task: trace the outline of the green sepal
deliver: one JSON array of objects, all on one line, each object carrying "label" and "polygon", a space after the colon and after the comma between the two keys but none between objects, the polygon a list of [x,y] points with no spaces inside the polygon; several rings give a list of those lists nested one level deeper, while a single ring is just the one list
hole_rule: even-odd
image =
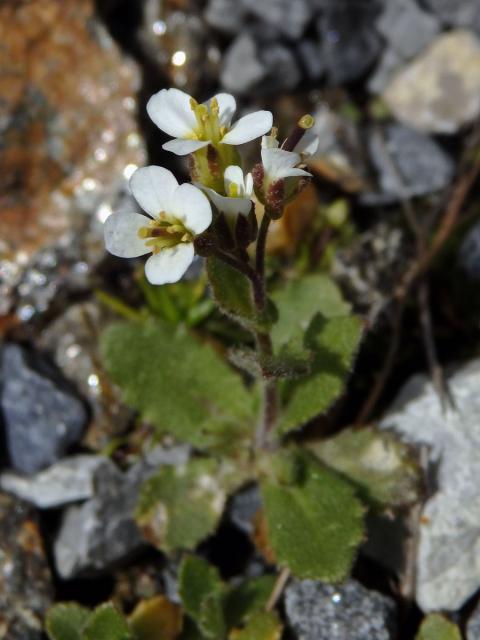
[{"label": "green sepal", "polygon": [[266,460],[263,468],[272,472],[260,482],[267,525],[268,543],[276,558],[278,565],[288,567],[295,576],[332,582],[343,580],[348,574],[354,560],[358,547],[364,539],[363,517],[364,509],[350,484],[318,462],[313,455],[300,449],[294,449],[274,455],[269,465]]}]

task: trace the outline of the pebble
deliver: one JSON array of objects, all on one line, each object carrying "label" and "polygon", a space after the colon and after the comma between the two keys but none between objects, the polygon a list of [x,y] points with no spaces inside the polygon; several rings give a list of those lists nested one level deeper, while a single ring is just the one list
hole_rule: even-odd
[{"label": "pebble", "polygon": [[383,98],[395,116],[404,123],[425,132],[444,134],[455,134],[462,126],[471,122],[480,115],[480,39],[472,33],[464,30],[457,30],[439,36],[427,49],[399,72],[387,85],[383,93]]},{"label": "pebble", "polygon": [[414,0],[389,0],[376,24],[378,30],[396,52],[404,59],[409,59],[418,53],[428,45],[440,30],[440,23],[433,15],[422,10]]},{"label": "pebble", "polygon": [[394,430],[402,439],[413,446],[420,447],[428,452],[425,468],[430,494],[421,512],[416,568],[416,601],[424,611],[457,611],[480,587],[480,564],[478,560],[480,553],[480,502],[478,496],[480,481],[480,466],[478,462],[478,453],[480,446],[480,424],[478,418],[480,414],[480,358],[458,368],[447,380],[456,408],[449,407],[443,411],[436,393],[430,381],[423,375],[414,376],[406,385],[381,423],[381,428]]},{"label": "pebble", "polygon": [[366,204],[388,203],[399,199],[425,195],[436,192],[448,186],[452,180],[455,168],[453,160],[432,138],[425,134],[397,123],[386,126],[383,130],[378,127],[372,130],[368,143],[372,163],[376,171],[380,194],[364,194],[361,199]]},{"label": "pebble", "polygon": [[377,592],[368,590],[355,580],[350,580],[338,587],[316,581],[308,580],[299,581],[295,580],[286,589],[285,598],[286,616],[296,640],[393,640],[396,636],[396,614],[394,602],[389,598]]},{"label": "pebble", "polygon": [[337,0],[336,2],[326,4],[324,10],[317,23],[323,50],[323,57],[327,72],[327,76],[331,84],[338,85],[358,79],[373,65],[380,54],[383,46],[380,36],[372,27],[372,23],[378,15],[378,6],[376,2],[372,1],[354,3]]},{"label": "pebble", "polygon": [[70,389],[66,382],[43,356],[12,343],[3,347],[1,373],[3,384],[0,400],[5,425],[7,449],[13,469],[26,474],[32,474],[50,465],[60,459],[70,447],[80,439],[88,419],[84,405]]},{"label": "pebble", "polygon": [[0,488],[32,504],[41,509],[57,508],[70,503],[85,500],[94,496],[96,484],[105,482],[105,477],[111,476],[117,480],[116,468],[113,462],[105,456],[89,455],[85,454],[68,457],[56,463],[50,467],[32,476],[26,477],[13,472],[7,471],[0,474]]}]

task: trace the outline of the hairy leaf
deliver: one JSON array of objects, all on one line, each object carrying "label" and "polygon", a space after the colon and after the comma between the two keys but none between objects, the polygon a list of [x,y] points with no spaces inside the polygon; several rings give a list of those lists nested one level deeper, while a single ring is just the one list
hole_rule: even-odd
[{"label": "hairy leaf", "polygon": [[180,333],[160,321],[149,321],[144,323],[130,322],[117,324],[109,328],[103,335],[102,343],[105,365],[111,377],[123,390],[126,403],[139,410],[144,418],[157,426],[161,432],[166,432],[201,449],[238,447],[238,439],[249,434],[255,419],[255,397],[246,390],[241,379],[214,351],[209,345],[200,343],[189,333]]},{"label": "hairy leaf", "polygon": [[350,484],[323,466],[309,452],[294,450],[275,455],[272,462],[273,477],[262,481],[261,486],[267,525],[268,540],[279,565],[285,565],[298,577],[324,580],[329,582],[343,580],[350,570],[357,548],[363,539],[363,508]]},{"label": "hairy leaf", "polygon": [[312,443],[308,447],[321,460],[330,467],[340,472],[352,480],[358,487],[363,498],[375,506],[387,506],[399,507],[411,504],[418,500],[421,486],[421,472],[408,447],[392,434],[378,431],[372,427],[359,430],[349,429],[332,438]]},{"label": "hairy leaf", "polygon": [[284,407],[283,414],[280,419],[279,428],[281,432],[285,433],[299,427],[315,417],[327,411],[343,390],[347,377],[350,372],[361,334],[361,325],[359,319],[353,316],[338,317],[329,320],[317,315],[312,321],[305,337],[305,345],[313,354],[310,374],[297,380],[285,380],[281,387],[281,394]]},{"label": "hairy leaf", "polygon": [[163,466],[155,476],[148,479],[142,486],[136,514],[136,518],[146,537],[162,550],[169,551],[180,549],[193,549],[203,540],[214,531],[222,514],[228,494],[241,484],[244,478],[238,470],[226,462],[217,462],[214,458],[192,460],[183,466]]},{"label": "hairy leaf", "polygon": [[181,565],[179,575],[179,590],[183,605],[186,611],[196,623],[204,636],[212,640],[218,640],[224,636],[226,631],[223,609],[224,587],[216,568],[197,556],[186,556]]},{"label": "hairy leaf", "polygon": [[126,621],[123,617],[115,608],[112,604],[107,603],[100,606],[93,611],[85,625],[83,631],[82,640],[116,640],[135,640],[133,635]]},{"label": "hairy leaf", "polygon": [[274,306],[270,301],[265,312],[260,317],[255,307],[250,280],[244,274],[215,257],[208,257],[207,262],[207,272],[214,297],[223,312],[250,329],[267,330],[276,320],[276,311]]},{"label": "hairy leaf", "polygon": [[415,640],[461,640],[461,634],[459,628],[442,615],[434,613],[429,615],[423,620]]},{"label": "hairy leaf", "polygon": [[244,629],[240,630],[233,630],[229,636],[229,640],[280,640],[282,633],[282,625],[276,613],[272,612],[258,612],[250,619]]},{"label": "hairy leaf", "polygon": [[247,579],[238,585],[230,589],[225,600],[225,611],[228,627],[239,627],[244,624],[257,612],[265,608],[266,605],[275,585],[276,577],[272,575],[266,575],[258,577]]},{"label": "hairy leaf", "polygon": [[291,282],[286,286],[274,293],[272,297],[279,311],[279,318],[272,330],[272,339],[277,349],[284,345],[294,342],[301,344],[303,340],[303,335],[310,325],[315,316],[319,313],[325,318],[331,318],[349,315],[350,307],[343,299],[340,291],[333,281],[325,274],[311,274]]},{"label": "hairy leaf", "polygon": [[51,640],[83,640],[82,630],[90,614],[89,610],[75,603],[61,603],[55,605],[47,612],[45,625],[47,633]]}]

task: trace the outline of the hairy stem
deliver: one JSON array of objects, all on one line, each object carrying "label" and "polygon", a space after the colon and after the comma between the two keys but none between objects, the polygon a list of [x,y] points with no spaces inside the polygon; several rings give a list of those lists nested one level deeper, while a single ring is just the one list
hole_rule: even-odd
[{"label": "hairy stem", "polygon": [[[269,379],[263,379],[263,400],[262,413],[258,426],[255,440],[256,448],[261,449],[266,448],[270,445],[269,437],[277,419],[278,411],[278,394],[275,380]],[[271,218],[265,213],[261,222],[257,239],[255,263],[255,272],[258,280],[253,285],[255,302],[258,311],[262,313],[265,309],[266,304],[265,279],[265,262],[266,242]],[[272,339],[268,333],[257,332],[255,338],[260,359],[266,359],[273,355]]]}]

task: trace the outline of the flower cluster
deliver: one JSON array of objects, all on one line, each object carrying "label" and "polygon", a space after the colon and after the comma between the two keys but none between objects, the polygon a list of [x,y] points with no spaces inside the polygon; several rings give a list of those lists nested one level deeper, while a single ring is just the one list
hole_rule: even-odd
[{"label": "flower cluster", "polygon": [[[104,230],[107,250],[117,257],[132,258],[151,253],[145,265],[146,278],[153,284],[175,283],[183,276],[194,258],[196,237],[207,231],[214,220],[224,216],[231,229],[235,227],[238,216],[250,216],[256,198],[264,204],[267,216],[278,217],[284,205],[301,187],[301,181],[311,175],[299,166],[303,156],[314,152],[318,143],[308,130],[314,120],[300,121],[292,137],[299,141],[295,144],[289,139],[280,147],[273,124],[272,114],[268,111],[255,111],[231,124],[237,105],[234,96],[221,92],[203,104],[178,89],[163,89],[151,97],[147,105],[147,112],[155,124],[163,131],[174,138],[163,145],[164,149],[179,155],[190,155],[192,183],[179,185],[171,171],[157,166],[148,166],[137,170],[130,179],[130,190],[144,212],[116,212],[106,219]],[[261,163],[255,166],[251,173],[244,174],[236,147],[262,136]]]}]

